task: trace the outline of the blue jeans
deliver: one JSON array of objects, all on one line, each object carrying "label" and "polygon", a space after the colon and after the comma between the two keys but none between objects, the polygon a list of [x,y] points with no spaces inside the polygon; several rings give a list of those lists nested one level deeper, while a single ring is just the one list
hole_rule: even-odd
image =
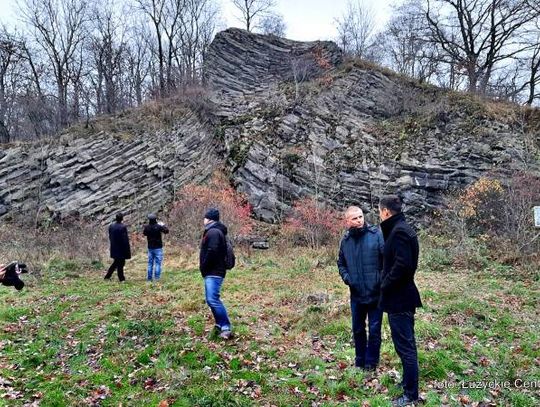
[{"label": "blue jeans", "polygon": [[[379,362],[381,342],[381,329],[383,313],[377,306],[377,304],[364,304],[360,303],[353,297],[351,297],[351,303],[352,325],[356,356],[355,361],[355,366],[363,368],[373,368],[377,366]],[[366,335],[366,319],[367,317],[369,336]]]},{"label": "blue jeans", "polygon": [[155,278],[156,280],[160,279],[161,272],[161,268],[163,257],[163,248],[157,248],[155,249],[148,249],[148,261],[147,276],[147,280],[151,281],[154,277],[153,272],[154,266],[155,264]]},{"label": "blue jeans", "polygon": [[403,382],[404,394],[409,398],[413,400],[418,399],[418,380],[419,372],[417,352],[414,331],[414,311],[409,312],[389,313],[388,318],[391,331],[391,334],[395,349],[401,360],[403,368]]},{"label": "blue jeans", "polygon": [[231,330],[231,326],[226,309],[220,298],[220,292],[224,278],[217,276],[208,276],[204,278],[205,286],[205,296],[206,302],[210,308],[214,317],[217,328],[218,326],[223,331]]}]

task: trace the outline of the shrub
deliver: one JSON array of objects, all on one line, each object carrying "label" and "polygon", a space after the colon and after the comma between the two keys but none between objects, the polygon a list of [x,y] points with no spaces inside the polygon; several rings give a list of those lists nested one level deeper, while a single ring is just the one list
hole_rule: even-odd
[{"label": "shrub", "polygon": [[294,203],[291,214],[285,220],[282,229],[284,235],[292,245],[301,245],[308,246],[312,248],[319,248],[323,245],[331,243],[339,236],[344,226],[342,217],[340,213],[332,208],[328,208],[313,198],[309,197],[300,199]]},{"label": "shrub", "polygon": [[29,264],[32,271],[41,269],[52,259],[60,259],[80,264],[97,264],[102,262],[101,254],[107,249],[107,230],[102,226],[75,219],[53,220],[43,220],[37,224],[28,221],[24,222],[20,220],[0,225],[0,232],[2,236],[0,251],[2,255],[0,262],[16,260],[23,261]]},{"label": "shrub", "polygon": [[247,236],[252,232],[253,224],[251,217],[252,208],[243,194],[237,192],[231,187],[223,176],[215,174],[207,185],[200,185],[190,184],[186,185],[178,191],[169,214],[169,223],[171,227],[171,234],[178,242],[193,246],[198,244],[202,234],[204,214],[208,208],[213,207],[220,209],[221,221],[228,227],[230,236],[237,241]]},{"label": "shrub", "polygon": [[[455,192],[447,197],[447,204],[448,210],[444,212],[441,225],[446,233],[454,237],[457,242],[455,256],[462,258],[472,253],[480,246],[485,246],[492,257],[505,262],[522,262],[528,259],[533,261],[540,249],[540,240],[534,226],[532,207],[540,204],[540,177],[529,173],[521,172],[515,174],[509,179],[504,181],[492,178],[482,178],[462,190]],[[475,238],[475,243],[471,245],[471,238]]]}]

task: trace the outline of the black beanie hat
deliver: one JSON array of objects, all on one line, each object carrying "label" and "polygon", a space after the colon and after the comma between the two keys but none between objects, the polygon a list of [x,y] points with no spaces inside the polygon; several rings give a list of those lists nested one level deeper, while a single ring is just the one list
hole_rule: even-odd
[{"label": "black beanie hat", "polygon": [[219,221],[220,219],[220,214],[218,209],[214,208],[210,208],[205,214],[204,217],[207,219],[215,221]]}]

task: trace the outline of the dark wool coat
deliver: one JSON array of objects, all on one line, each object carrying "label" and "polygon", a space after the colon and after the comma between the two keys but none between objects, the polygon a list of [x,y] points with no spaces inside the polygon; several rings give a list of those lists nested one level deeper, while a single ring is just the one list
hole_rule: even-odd
[{"label": "dark wool coat", "polygon": [[383,234],[385,243],[384,252],[383,271],[381,285],[381,295],[379,306],[383,311],[390,313],[413,311],[422,305],[419,293],[414,281],[414,276],[418,266],[419,246],[418,239],[415,231],[407,224],[403,213],[399,213],[382,222],[380,226]]},{"label": "dark wool coat", "polygon": [[347,231],[341,241],[337,264],[339,272],[343,280],[350,288],[351,294],[359,303],[368,304],[376,303],[379,299],[380,293],[380,286],[384,243],[382,234],[378,227],[372,226],[368,226],[358,230],[351,230]]},{"label": "dark wool coat", "polygon": [[127,228],[123,223],[119,222],[114,222],[109,227],[110,257],[114,259],[131,259],[131,253],[129,240]]},{"label": "dark wool coat", "polygon": [[201,243],[200,254],[200,270],[203,277],[210,276],[216,276],[225,277],[226,273],[225,258],[227,249],[226,248],[226,243],[227,227],[220,222],[213,222],[205,227]]},{"label": "dark wool coat", "polygon": [[169,233],[169,229],[165,225],[160,225],[155,221],[151,220],[149,224],[145,225],[143,231],[143,235],[147,237],[148,249],[152,249],[163,248],[162,235]]}]

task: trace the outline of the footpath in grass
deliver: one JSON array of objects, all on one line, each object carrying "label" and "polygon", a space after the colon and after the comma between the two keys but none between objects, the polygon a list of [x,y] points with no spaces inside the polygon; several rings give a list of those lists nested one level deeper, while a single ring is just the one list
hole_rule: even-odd
[{"label": "footpath in grass", "polygon": [[[333,258],[306,251],[287,254],[270,251],[239,257],[237,268],[230,272],[224,285],[224,300],[230,312],[235,332],[234,340],[225,342],[216,337],[208,309],[204,303],[203,289],[194,256],[188,257],[167,252],[162,282],[156,285],[145,282],[144,255],[140,254],[127,264],[126,283],[102,280],[104,265],[88,266],[59,261],[51,262],[41,276],[26,276],[27,286],[22,293],[0,286],[0,405],[27,406],[101,405],[106,406],[315,406],[324,405],[389,406],[392,398],[399,394],[400,364],[392,346],[386,316],[384,321],[381,365],[374,374],[366,374],[353,367],[348,291],[341,283]],[[424,260],[416,278],[426,307],[418,311],[416,328],[419,351],[421,393],[427,406],[540,406],[539,280],[521,281],[511,278],[511,270],[487,269],[479,274],[453,269],[432,272]]]}]

